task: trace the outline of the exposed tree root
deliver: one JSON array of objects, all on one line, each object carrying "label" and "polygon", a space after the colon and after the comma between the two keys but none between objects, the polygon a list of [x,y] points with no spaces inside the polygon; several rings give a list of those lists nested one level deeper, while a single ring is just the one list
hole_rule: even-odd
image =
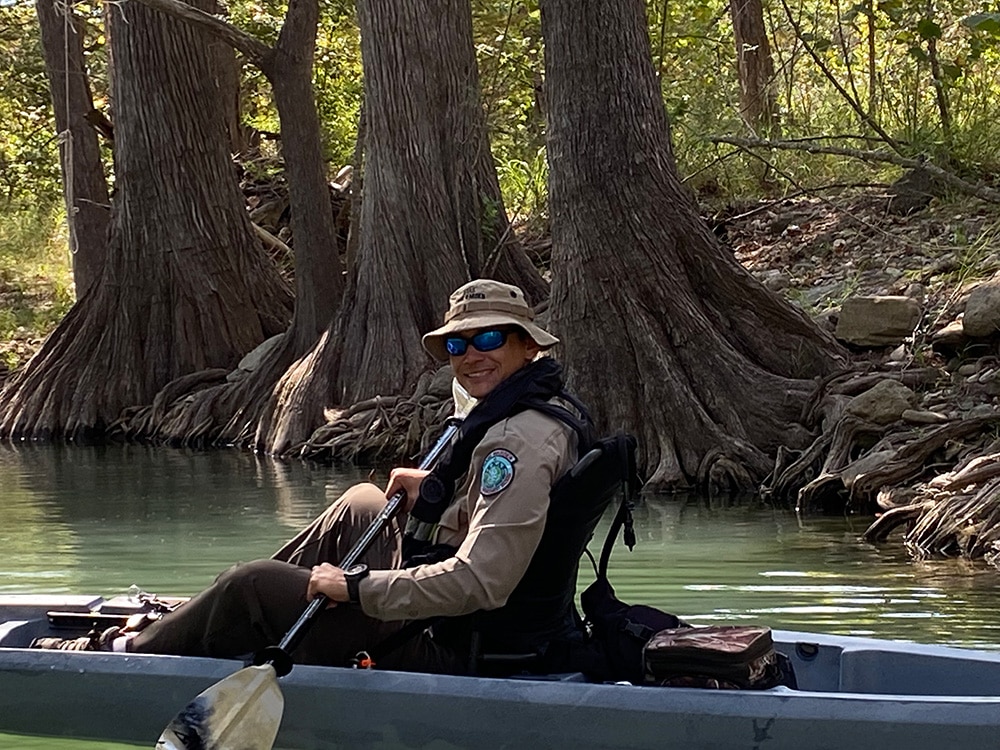
[{"label": "exposed tree root", "polygon": [[[424,453],[452,410],[450,368],[422,374],[411,396],[375,396],[342,409],[323,409],[310,399],[304,406],[287,403],[287,394],[299,392],[300,380],[328,371],[314,362],[315,350],[296,362],[289,362],[292,353],[284,344],[274,347],[256,370],[235,383],[227,379],[232,373],[219,369],[205,370],[173,380],[157,394],[152,405],[127,409],[109,431],[130,440],[150,440],[176,446],[204,448],[215,445],[254,446],[270,453],[327,462],[366,463],[401,460]],[[303,416],[301,408],[318,409],[318,413]]]},{"label": "exposed tree root", "polygon": [[141,407],[134,407],[124,410],[122,417],[109,427],[110,433],[121,432],[127,439],[139,440],[161,433],[168,414],[176,405],[179,400],[189,403],[198,398],[194,393],[225,383],[229,370],[215,368],[197,372],[182,376],[167,384],[155,397],[152,405]]},{"label": "exposed tree root", "polygon": [[870,543],[884,543],[892,532],[900,526],[905,524],[908,529],[912,529],[914,523],[924,509],[922,504],[893,508],[879,516],[863,534],[863,538]]},{"label": "exposed tree root", "polygon": [[[349,409],[332,413],[327,424],[315,431],[308,441],[297,450],[296,454],[304,458],[337,462],[343,461],[369,463],[396,459],[401,456],[414,457],[426,452],[444,421],[453,409],[450,397],[426,392],[426,384],[430,377],[428,373],[421,381],[416,392],[408,398],[394,397],[376,397],[356,404]],[[425,386],[424,395],[419,395],[421,385]]]},{"label": "exposed tree root", "polygon": [[[821,509],[825,512],[841,512],[856,494],[855,485],[860,479],[894,456],[899,445],[917,437],[920,433],[903,424],[881,425],[857,415],[844,412],[849,399],[867,390],[882,380],[893,379],[909,386],[925,385],[939,378],[940,371],[930,368],[921,368],[901,373],[860,373],[856,371],[841,371],[823,380],[803,409],[803,424],[820,426],[821,431],[809,447],[799,453],[785,449],[778,451],[773,470],[760,489],[765,498],[803,510]],[[900,428],[908,430],[905,434],[899,434]]]},{"label": "exposed tree root", "polygon": [[920,556],[933,554],[958,555],[973,559],[985,557],[995,563],[1000,546],[1000,453],[995,452],[967,461],[964,467],[938,476],[918,489],[917,497],[921,502],[919,507],[920,513],[903,541],[911,551]]},{"label": "exposed tree root", "polygon": [[1000,567],[1000,442],[996,435],[1000,422],[1000,411],[963,417],[954,415],[944,424],[922,424],[912,416],[883,425],[845,409],[848,399],[889,378],[917,388],[941,384],[939,370],[917,369],[901,373],[841,373],[824,380],[804,412],[805,423],[822,425],[822,431],[805,451],[778,450],[772,473],[760,489],[769,500],[794,506],[801,512],[879,514],[863,536],[870,543],[884,543],[897,529],[904,528],[904,542],[914,555],[959,555],[970,558],[983,558]]},{"label": "exposed tree root", "polygon": [[152,405],[127,410],[113,427],[128,439],[148,439],[170,445],[201,448],[220,445],[250,446],[254,441],[258,426],[276,388],[275,384],[293,364],[297,347],[296,338],[290,331],[271,347],[251,372],[238,374],[227,370],[208,370],[181,377],[167,384],[157,395]]}]

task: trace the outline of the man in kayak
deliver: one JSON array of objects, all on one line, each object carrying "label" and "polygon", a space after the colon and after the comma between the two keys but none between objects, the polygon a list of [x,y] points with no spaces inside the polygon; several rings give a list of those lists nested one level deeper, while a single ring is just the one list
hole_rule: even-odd
[{"label": "man in kayak", "polygon": [[[405,468],[393,469],[385,491],[366,483],[351,488],[271,559],[239,564],[220,575],[210,587],[173,612],[135,634],[113,629],[94,637],[73,640],[41,639],[37,646],[239,658],[278,642],[314,596],[323,594],[332,601],[292,654],[296,662],[344,666],[362,655],[378,653],[379,667],[458,674],[476,671],[477,657],[485,651],[502,657],[529,654],[539,660],[534,669],[558,672],[583,638],[574,607],[577,561],[593,526],[589,521],[574,523],[572,512],[560,515],[562,527],[543,539],[553,486],[575,463],[580,440],[589,440],[587,419],[577,401],[564,392],[558,362],[538,355],[559,341],[532,321],[534,316],[519,288],[490,280],[475,280],[453,292],[443,326],[423,336],[423,346],[436,360],[449,361],[457,381],[478,402],[447,452],[431,472]],[[406,521],[398,516],[362,557],[363,563],[345,571],[337,566],[393,494],[399,489],[406,490],[406,512],[419,500],[444,509],[425,542],[405,533]],[[386,639],[412,621],[434,621],[430,627],[412,627],[389,648]]]}]

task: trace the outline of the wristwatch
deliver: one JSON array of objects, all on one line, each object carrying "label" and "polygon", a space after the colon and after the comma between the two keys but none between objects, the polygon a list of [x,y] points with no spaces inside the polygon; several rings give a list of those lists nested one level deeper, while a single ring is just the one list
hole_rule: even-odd
[{"label": "wristwatch", "polygon": [[356,604],[360,603],[359,585],[361,581],[369,575],[369,569],[367,565],[362,563],[357,563],[344,570],[344,574],[348,593],[348,602]]}]

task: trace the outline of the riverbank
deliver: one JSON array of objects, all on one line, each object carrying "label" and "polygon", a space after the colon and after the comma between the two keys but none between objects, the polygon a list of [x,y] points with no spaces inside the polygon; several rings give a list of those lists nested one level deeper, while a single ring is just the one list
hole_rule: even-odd
[{"label": "riverbank", "polygon": [[963,312],[969,292],[977,285],[994,278],[1000,270],[1000,207],[972,200],[954,201],[935,200],[918,212],[902,215],[890,212],[888,194],[865,192],[834,199],[801,198],[742,207],[716,215],[714,219],[737,259],[768,287],[792,300],[832,330],[840,305],[850,296],[903,295],[919,301],[922,315],[909,351],[932,356],[925,349],[930,337]]},{"label": "riverbank", "polygon": [[[870,539],[879,543],[900,527],[907,529],[905,544],[920,554],[960,555],[1000,562],[1000,504],[990,482],[1000,476],[1000,446],[993,444],[1000,430],[1000,350],[995,332],[1000,323],[970,336],[963,320],[970,297],[1000,273],[1000,207],[980,202],[937,199],[904,214],[886,193],[869,190],[825,198],[803,196],[706,212],[706,219],[738,260],[774,292],[785,296],[849,345],[851,363],[844,373],[822,384],[803,419],[818,438],[808,450],[779,454],[772,476],[763,483],[763,494],[776,503],[832,514],[884,515]],[[447,407],[447,379],[428,373],[412,394],[375,399],[329,415],[329,424],[317,430],[300,455],[323,461],[393,460],[396,454],[411,453],[414,438],[426,437]],[[853,339],[843,331],[847,308],[859,299],[890,300],[913,318],[901,329]],[[27,356],[42,332],[23,329],[26,335],[9,339],[6,351]],[[530,256],[546,264],[548,240],[526,241]],[[947,510],[961,493],[966,493],[959,515]],[[881,315],[868,312],[859,316],[866,325]]]},{"label": "riverbank", "polygon": [[27,361],[41,345],[44,338],[58,323],[73,304],[72,267],[64,221],[60,217],[60,210],[39,208],[35,211],[26,210],[5,214],[0,222],[0,382],[7,378],[11,372]]},{"label": "riverbank", "polygon": [[[914,214],[900,215],[889,212],[887,193],[869,191],[828,198],[802,197],[731,206],[723,210],[705,209],[705,217],[738,260],[774,292],[780,293],[832,330],[841,304],[852,295],[906,295],[921,302],[922,316],[910,349],[915,354],[929,343],[927,338],[961,313],[971,288],[1000,274],[1000,207],[973,200],[936,200]],[[12,370],[31,357],[72,302],[72,274],[69,256],[64,252],[65,228],[50,217],[6,217],[0,231],[0,305],[0,361]],[[550,243],[544,239],[527,239],[529,256],[546,265]]]}]

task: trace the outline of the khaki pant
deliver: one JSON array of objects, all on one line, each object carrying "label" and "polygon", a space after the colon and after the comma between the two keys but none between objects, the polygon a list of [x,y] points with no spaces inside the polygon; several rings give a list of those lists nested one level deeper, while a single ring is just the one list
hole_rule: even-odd
[{"label": "khaki pant", "polygon": [[[135,652],[234,658],[241,658],[280,641],[308,604],[305,595],[311,567],[323,562],[339,564],[387,502],[382,491],[372,484],[359,484],[350,489],[270,559],[235,565],[220,575],[213,584],[172,613],[146,628],[130,641],[129,650]],[[402,626],[403,622],[384,622],[366,616],[357,605],[339,604],[321,613],[292,655],[296,663],[347,666],[360,651],[370,650]],[[460,674],[468,672],[468,661],[436,643],[423,632],[379,660],[378,667],[397,670]],[[397,569],[401,563],[401,529],[397,519],[377,537],[361,560],[372,569]]]}]

